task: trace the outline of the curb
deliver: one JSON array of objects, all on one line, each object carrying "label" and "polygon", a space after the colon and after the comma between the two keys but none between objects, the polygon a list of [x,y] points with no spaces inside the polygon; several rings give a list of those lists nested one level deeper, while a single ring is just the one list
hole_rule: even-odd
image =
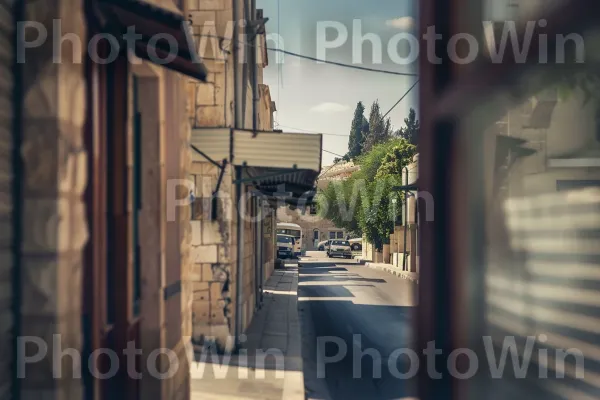
[{"label": "curb", "polygon": [[404,271],[400,271],[398,270],[390,264],[384,264],[369,262],[364,262],[364,265],[369,268],[381,270],[393,275],[399,278],[411,281],[418,284],[419,281],[418,274],[408,273]]},{"label": "curb", "polygon": [[304,400],[306,397],[304,381],[304,370],[302,354],[302,339],[300,317],[298,309],[298,287],[299,273],[296,269],[293,273],[294,276],[291,291],[295,293],[290,302],[288,308],[288,316],[291,320],[288,326],[288,341],[285,362],[289,368],[291,363],[291,370],[285,371],[282,398],[286,400]]}]

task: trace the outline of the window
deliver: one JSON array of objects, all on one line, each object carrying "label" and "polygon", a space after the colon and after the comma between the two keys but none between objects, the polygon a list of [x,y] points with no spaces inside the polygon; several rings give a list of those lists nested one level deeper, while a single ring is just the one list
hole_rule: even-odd
[{"label": "window", "polygon": [[335,245],[340,246],[350,246],[350,243],[348,241],[342,240],[333,240],[331,244],[335,246]]},{"label": "window", "polygon": [[318,230],[314,230],[313,233],[313,240],[319,240],[319,232]]},{"label": "window", "polygon": [[281,243],[289,243],[294,244],[294,241],[292,237],[281,235],[277,235],[277,241]]},{"label": "window", "polygon": [[344,237],[344,232],[342,231],[338,231],[336,234],[336,238],[341,239],[345,238]]},{"label": "window", "polygon": [[332,231],[330,231],[329,234],[329,239],[335,239],[336,237],[336,232]]},{"label": "window", "polygon": [[277,233],[280,234],[289,235],[299,239],[301,238],[301,231],[292,229],[277,229]]},{"label": "window", "polygon": [[314,206],[310,206],[310,215],[317,215],[317,207],[313,205]]},{"label": "window", "polygon": [[[594,351],[600,349],[593,322],[600,317],[600,277],[595,273],[600,267],[595,231],[600,231],[600,188],[592,187],[600,178],[600,144],[596,139],[599,124],[596,112],[600,99],[598,59],[591,48],[592,36],[600,31],[596,14],[586,20],[589,9],[579,10],[575,1],[488,0],[484,16],[469,8],[470,15],[442,0],[424,0],[419,3],[428,10],[434,5],[437,11],[422,15],[424,24],[447,29],[442,35],[450,37],[460,32],[450,29],[470,18],[481,29],[481,21],[545,21],[549,35],[534,34],[535,51],[524,51],[528,61],[508,60],[494,64],[454,65],[445,58],[442,66],[422,62],[420,76],[430,76],[429,80],[420,86],[421,140],[420,169],[430,178],[419,188],[436,199],[435,211],[444,213],[443,218],[424,222],[419,239],[421,265],[433,279],[419,283],[419,327],[423,328],[417,346],[424,349],[431,340],[445,340],[446,331],[458,332],[456,347],[475,349],[479,360],[499,351],[512,340],[520,351],[531,344],[535,348],[531,366],[516,380],[514,370],[506,371],[500,379],[477,378],[453,382],[451,390],[442,389],[423,373],[419,396],[423,400],[455,397],[451,391],[461,394],[460,399],[549,398],[595,398],[600,388],[600,383],[583,374],[582,359],[560,358],[572,345]],[[572,61],[581,48],[572,37],[579,37],[585,45],[585,63],[575,65]],[[545,48],[548,61],[536,61]],[[567,62],[556,62],[558,54],[566,55]],[[597,367],[589,364],[586,353],[585,370]],[[483,0],[471,0],[468,4],[482,4]],[[549,357],[540,360],[542,348]],[[437,205],[453,203],[447,210]],[[532,17],[537,11],[550,14]],[[541,378],[542,371],[547,371],[547,378]]]}]

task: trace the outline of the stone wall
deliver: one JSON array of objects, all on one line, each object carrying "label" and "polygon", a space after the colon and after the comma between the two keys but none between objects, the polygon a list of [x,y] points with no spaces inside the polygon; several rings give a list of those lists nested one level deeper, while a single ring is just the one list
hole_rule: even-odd
[{"label": "stone wall", "polygon": [[347,233],[344,229],[338,228],[332,222],[317,215],[311,215],[308,209],[304,215],[298,210],[292,210],[287,207],[281,207],[277,209],[277,222],[295,223],[302,227],[304,237],[303,240],[303,248],[307,251],[313,251],[318,249],[314,246],[313,233],[315,230],[319,230],[319,242],[329,239],[329,232],[336,232],[341,231],[343,234],[343,238],[346,238]]},{"label": "stone wall", "polygon": [[[194,183],[196,199],[191,224],[192,235],[191,244],[191,281],[193,293],[193,321],[192,338],[199,343],[215,340],[218,347],[224,349],[233,344],[228,337],[234,333],[235,313],[235,293],[237,284],[242,285],[243,304],[242,311],[242,330],[250,323],[254,310],[256,237],[253,223],[244,223],[242,274],[241,282],[235,277],[237,258],[237,236],[236,227],[237,219],[233,168],[227,167],[220,188],[219,217],[213,222],[210,215],[212,193],[216,187],[219,169],[212,164],[196,157],[192,163],[190,176]],[[233,44],[231,40],[233,33],[233,13],[231,0],[213,0],[209,1],[192,1],[188,3],[196,44],[209,72],[206,84],[191,80],[188,85],[188,102],[191,106],[189,116],[193,128],[212,127],[231,127],[233,122],[234,103],[233,66]],[[260,94],[267,93],[269,100],[269,108],[261,107],[259,111],[259,129],[272,130],[272,115],[269,91],[261,88]],[[252,128],[252,90],[249,80],[246,84],[244,127]],[[258,77],[262,80],[262,69]]]},{"label": "stone wall", "polygon": [[192,19],[194,38],[203,61],[209,72],[206,83],[191,80],[188,86],[188,101],[191,106],[190,117],[193,126],[214,127],[231,126],[233,119],[233,103],[234,97],[233,74],[232,47],[231,37],[233,32],[231,23],[233,19],[232,2],[227,0],[212,0],[208,1],[189,1],[189,13]]},{"label": "stone wall", "polygon": [[196,188],[191,225],[191,282],[193,293],[193,304],[192,308],[193,328],[192,336],[196,342],[201,343],[209,337],[213,337],[220,346],[225,346],[234,320],[232,298],[234,291],[232,283],[235,258],[235,249],[232,245],[235,235],[235,226],[232,216],[231,194],[232,190],[231,168],[227,168],[221,190],[221,200],[218,208],[219,218],[215,221],[211,220],[211,196],[217,182],[219,169],[209,163],[193,162],[190,171]]},{"label": "stone wall", "polygon": [[0,284],[2,288],[0,292],[0,398],[7,398],[11,389],[12,370],[12,345],[13,318],[11,305],[13,296],[12,271],[14,260],[11,243],[13,221],[12,217],[13,203],[12,185],[14,180],[12,163],[13,141],[13,113],[12,100],[14,83],[12,70],[13,56],[12,37],[14,30],[13,11],[9,3],[4,2],[0,6],[0,59],[0,110]]},{"label": "stone wall", "polygon": [[[67,356],[63,360],[62,378],[54,379],[51,359],[54,349],[53,335],[59,335],[61,348],[82,349],[81,317],[82,313],[82,250],[88,239],[86,215],[82,196],[87,184],[87,154],[83,145],[83,132],[86,106],[84,65],[75,59],[69,41],[64,41],[61,64],[52,63],[52,47],[56,40],[53,36],[52,21],[59,18],[62,22],[62,33],[85,37],[86,33],[82,3],[63,0],[48,0],[26,3],[24,19],[42,23],[50,34],[42,46],[27,52],[23,70],[24,108],[21,152],[23,159],[23,198],[22,210],[23,232],[21,267],[22,280],[21,324],[20,335],[37,337],[48,344],[47,356],[39,362],[27,364],[20,389],[24,398],[62,399],[83,397],[81,379],[73,379],[72,363]],[[28,41],[37,35],[33,29],[26,34]]]}]

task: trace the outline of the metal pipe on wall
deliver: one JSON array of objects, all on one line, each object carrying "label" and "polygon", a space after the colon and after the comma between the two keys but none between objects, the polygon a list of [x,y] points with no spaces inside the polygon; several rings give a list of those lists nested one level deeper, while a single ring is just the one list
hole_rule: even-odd
[{"label": "metal pipe on wall", "polygon": [[241,14],[239,7],[240,0],[232,0],[233,2],[232,6],[233,26],[233,74],[234,96],[234,127],[238,129],[242,128],[243,120],[241,112],[241,102],[244,100],[241,93],[242,83],[239,78],[240,68],[240,42],[239,21]]},{"label": "metal pipe on wall", "polygon": [[259,280],[260,284],[259,291],[259,308],[262,308],[263,300],[264,276],[264,231],[265,205],[262,200],[259,199],[259,215],[260,233],[259,266]]},{"label": "metal pipe on wall", "polygon": [[240,206],[243,196],[242,189],[243,191],[242,176],[242,167],[236,167],[235,185],[236,193],[237,214],[236,235],[237,244],[236,253],[237,258],[236,263],[235,288],[235,322],[234,333],[236,346],[236,350],[240,344],[239,340],[242,333],[243,315],[242,316],[243,304],[243,257],[244,253],[243,249],[244,241],[243,235],[244,231],[243,226],[243,216],[241,212],[242,207]]},{"label": "metal pipe on wall", "polygon": [[407,257],[406,254],[407,236],[408,214],[408,176],[409,174],[408,167],[404,167],[404,171],[406,174],[405,180],[404,201],[404,238],[403,243],[404,241],[403,250],[403,271],[407,270],[406,269],[406,261]]},{"label": "metal pipe on wall", "polygon": [[254,231],[255,240],[254,241],[254,260],[255,264],[254,273],[254,292],[255,296],[254,301],[255,310],[258,310],[259,306],[259,265],[259,258],[260,234],[259,229],[260,225],[259,210],[259,198],[253,195],[252,200]]},{"label": "metal pipe on wall", "polygon": [[[240,204],[242,197],[242,167],[235,167],[235,178],[236,202],[233,207],[237,207],[236,239],[237,243],[236,252],[235,297],[235,321],[234,328],[235,348],[239,350],[243,319],[242,317],[243,301],[242,295],[243,269],[243,224]],[[240,3],[244,5],[243,0],[232,0],[233,32],[233,74],[234,96],[234,128],[238,129],[243,128],[243,115],[242,110],[243,102],[242,89],[243,83],[240,79],[240,39],[239,24],[242,13],[240,9]],[[230,149],[232,153],[234,149]]]},{"label": "metal pipe on wall", "polygon": [[[253,112],[252,127],[254,134],[258,129],[258,67],[257,63],[258,35],[258,26],[254,26],[251,52],[250,61],[251,62],[250,66],[252,69],[251,73],[253,106],[252,107]],[[256,0],[250,0],[250,4],[251,18],[254,22],[256,19]]]}]

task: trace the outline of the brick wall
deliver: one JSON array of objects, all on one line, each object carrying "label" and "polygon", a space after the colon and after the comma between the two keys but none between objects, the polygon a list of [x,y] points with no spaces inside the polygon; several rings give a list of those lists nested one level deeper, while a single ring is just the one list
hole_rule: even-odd
[{"label": "brick wall", "polygon": [[12,102],[13,80],[12,74],[13,50],[11,45],[14,25],[11,7],[4,1],[0,6],[0,53],[0,190],[0,284],[2,288],[0,294],[0,398],[5,398],[10,390],[12,370],[11,365],[12,353],[12,331],[13,325],[11,305],[13,287],[11,270],[13,265],[13,256],[11,252],[12,228],[12,209],[13,205],[12,192],[13,173],[12,168],[12,153],[13,149],[12,136],[13,113]]}]

